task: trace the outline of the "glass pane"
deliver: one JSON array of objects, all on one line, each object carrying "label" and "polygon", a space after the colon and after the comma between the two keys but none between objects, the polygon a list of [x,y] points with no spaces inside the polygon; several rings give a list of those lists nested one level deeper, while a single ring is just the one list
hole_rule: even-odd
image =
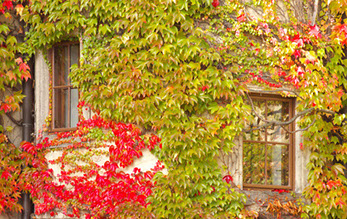
[{"label": "glass pane", "polygon": [[290,183],[288,183],[289,175],[289,154],[288,145],[268,145],[267,148],[267,184],[272,185],[281,185],[286,186]]},{"label": "glass pane", "polygon": [[267,119],[270,120],[283,121],[287,121],[289,118],[289,102],[277,101],[268,101],[267,104],[268,110],[267,115]]},{"label": "glass pane", "polygon": [[[267,129],[268,137],[268,141],[285,143],[289,143],[290,134],[282,128],[278,126],[272,126]],[[289,130],[289,126],[285,126],[286,130]]]},{"label": "glass pane", "polygon": [[256,143],[244,142],[243,147],[243,177],[244,183],[251,184],[264,184],[265,182],[265,144],[260,143]]},{"label": "glass pane", "polygon": [[[252,140],[261,141],[265,141],[265,129],[261,129],[259,130],[255,130],[250,133],[246,133],[245,136],[246,140]],[[267,102],[260,100],[253,100],[253,102],[254,108],[258,115],[262,116],[264,119],[265,115],[265,103]],[[264,125],[264,123],[261,119],[256,116],[254,112],[252,112],[253,118],[254,116],[254,121],[251,123],[248,122],[246,125],[247,128],[256,128],[260,126]]]},{"label": "glass pane", "polygon": [[[267,120],[280,121],[288,121],[289,119],[289,102],[275,101],[268,101],[267,104],[267,109],[268,107],[267,114]],[[267,128],[268,139],[266,140],[271,141],[278,142],[289,143],[289,133],[279,126],[271,126]],[[286,129],[289,130],[289,126],[285,126]]]},{"label": "glass pane", "polygon": [[68,78],[69,71],[67,70],[69,69],[68,62],[68,48],[69,47],[65,46],[54,47],[54,85],[57,86],[62,85],[66,85],[69,83]]},{"label": "glass pane", "polygon": [[78,64],[79,58],[79,45],[77,44],[73,45],[71,45],[70,51],[71,61],[70,59],[71,63],[70,61],[71,65],[70,66],[74,64]]},{"label": "glass pane", "polygon": [[69,91],[70,90],[66,89],[64,91],[64,96],[65,100],[64,105],[64,116],[65,120],[64,123],[64,127],[69,127]]},{"label": "glass pane", "polygon": [[77,109],[78,101],[78,89],[71,89],[71,118],[70,127],[76,127],[78,122],[78,107]]},{"label": "glass pane", "polygon": [[68,103],[68,90],[66,89],[54,89],[54,124],[55,124],[54,128],[62,128],[67,127],[67,123]]}]

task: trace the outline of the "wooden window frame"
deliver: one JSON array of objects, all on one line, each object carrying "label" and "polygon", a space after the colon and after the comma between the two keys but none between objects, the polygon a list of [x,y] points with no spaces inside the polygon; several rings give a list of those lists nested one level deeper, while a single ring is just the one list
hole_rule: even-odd
[{"label": "wooden window frame", "polygon": [[[52,72],[51,79],[50,77],[52,84],[52,95],[51,99],[52,103],[51,128],[50,127],[51,132],[57,132],[72,131],[76,130],[76,127],[71,127],[55,128],[55,114],[56,116],[55,107],[55,90],[62,90],[67,89],[68,91],[68,114],[67,112],[68,117],[67,120],[69,121],[66,123],[70,124],[71,120],[71,91],[73,88],[72,84],[71,86],[71,81],[69,78],[68,83],[69,84],[61,85],[56,85],[55,80],[55,74],[57,74],[55,71],[55,48],[61,46],[68,46],[68,66],[70,66],[71,62],[71,46],[74,45],[79,45],[79,42],[73,41],[71,42],[63,42],[53,46],[53,47],[50,51],[50,56]],[[66,104],[62,104],[59,108],[63,108]],[[68,74],[70,74],[70,68],[68,68]],[[78,54],[78,59],[80,58],[80,54]]]},{"label": "wooden window frame", "polygon": [[[294,190],[295,176],[294,169],[295,171],[295,133],[292,132],[295,130],[295,122],[292,122],[289,126],[289,131],[293,133],[289,133],[289,143],[277,142],[267,140],[267,128],[265,134],[265,140],[263,141],[245,140],[243,137],[243,142],[265,143],[266,146],[269,144],[280,145],[289,145],[288,153],[289,151],[289,174],[288,185],[268,185],[250,184],[244,183],[244,178],[242,175],[243,188],[247,190],[255,189],[260,190],[270,190],[277,189]],[[277,95],[259,94],[251,94],[250,99],[251,97],[252,101],[257,100],[275,101],[288,102],[289,104],[289,120],[294,116],[295,104],[295,98],[285,98]],[[265,161],[265,180],[267,176],[266,162],[266,158]],[[267,157],[267,146],[265,148],[265,158]],[[242,163],[244,159],[244,154],[242,152]]]}]

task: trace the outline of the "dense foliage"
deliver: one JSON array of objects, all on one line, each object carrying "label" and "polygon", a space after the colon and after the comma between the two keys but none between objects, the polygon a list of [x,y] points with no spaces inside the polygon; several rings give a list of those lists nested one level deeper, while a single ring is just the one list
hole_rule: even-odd
[{"label": "dense foliage", "polygon": [[31,77],[28,66],[20,56],[24,49],[23,45],[20,41],[21,38],[15,35],[16,30],[8,24],[15,19],[9,11],[15,8],[17,9],[18,5],[8,0],[0,1],[0,64],[0,141],[0,213],[4,212],[7,209],[14,211],[19,211],[22,207],[18,202],[20,195],[20,182],[19,177],[22,164],[20,154],[20,150],[11,141],[7,135],[12,131],[13,127],[8,126],[4,127],[3,119],[6,115],[10,117],[13,112],[19,109],[19,104],[23,97],[20,90],[16,89],[21,85],[22,80],[27,80]]},{"label": "dense foliage", "polygon": [[[236,192],[224,180],[216,158],[222,149],[227,152],[232,150],[234,138],[250,127],[244,127],[244,119],[251,119],[251,108],[245,102],[245,93],[252,92],[251,87],[259,87],[268,92],[297,97],[296,114],[305,139],[302,149],[311,150],[309,182],[304,195],[313,201],[304,208],[304,215],[320,218],[342,217],[347,214],[346,180],[343,165],[347,158],[345,115],[346,87],[346,68],[345,49],[347,41],[346,3],[342,1],[246,1],[190,0],[159,0],[119,1],[71,0],[62,2],[58,0],[32,0],[16,10],[29,29],[26,33],[26,54],[33,55],[37,49],[47,49],[62,41],[78,39],[83,45],[80,67],[74,66],[71,75],[74,85],[79,88],[82,100],[87,102],[106,121],[130,123],[142,129],[144,135],[155,132],[161,139],[161,148],[155,146],[153,153],[165,164],[168,174],[157,173],[153,179],[157,182],[155,187],[141,175],[153,192],[147,200],[138,201],[140,196],[134,197],[141,206],[151,203],[144,212],[159,218],[226,216],[237,217],[243,208],[244,196]],[[26,169],[23,179],[32,178],[42,186],[48,183],[50,192],[47,198],[54,196],[59,204],[73,207],[75,216],[81,210],[94,211],[91,200],[85,200],[71,193],[71,199],[64,199],[62,194],[78,191],[80,187],[76,180],[89,181],[75,176],[62,175],[62,180],[73,185],[76,190],[59,190],[60,186],[52,183],[52,174],[27,174],[31,171],[48,171],[43,152],[34,153],[44,148],[42,143],[35,146],[27,143],[23,145],[28,163],[33,162],[33,170]],[[11,63],[6,64],[4,84],[11,84],[11,80],[25,77],[27,68],[20,58],[15,66],[15,54],[25,52],[17,49],[14,39],[6,35],[6,25],[1,25],[3,36],[0,49],[11,49],[9,58],[3,57]],[[37,200],[46,197],[26,182],[26,186]],[[95,215],[112,216],[113,210],[98,211],[102,208],[97,208]],[[279,121],[265,121],[266,125],[287,125]],[[2,3],[5,10],[13,8],[8,0]],[[42,203],[43,212],[52,210],[52,206]],[[68,139],[78,136],[78,131],[72,135],[68,134]],[[106,182],[107,186],[119,181]],[[131,125],[130,130],[138,130]]]},{"label": "dense foliage", "polygon": [[94,217],[99,218],[107,217],[112,218],[119,218],[123,216],[130,215],[142,218],[149,218],[153,216],[145,209],[149,202],[145,200],[151,194],[154,184],[151,180],[154,174],[163,167],[159,161],[150,170],[144,171],[136,167],[129,168],[137,158],[141,158],[143,149],[152,150],[159,142],[159,138],[153,135],[147,135],[141,136],[140,130],[133,125],[127,125],[104,120],[97,115],[90,119],[81,118],[77,130],[72,132],[60,133],[53,139],[44,138],[40,135],[36,146],[26,142],[22,147],[24,151],[22,156],[26,164],[31,164],[32,168],[25,168],[22,174],[26,181],[24,189],[29,191],[34,200],[36,214],[42,214],[48,212],[53,217],[58,210],[71,217],[79,217],[86,212],[86,218]]},{"label": "dense foliage", "polygon": [[[231,74],[219,70],[216,65],[220,60],[219,54],[203,39],[204,33],[200,28],[195,28],[195,19],[200,18],[203,13],[210,14],[212,7],[209,2],[191,4],[187,2],[134,1],[130,2],[104,2],[88,1],[79,3],[70,2],[45,4],[34,0],[28,11],[23,13],[23,18],[31,24],[31,30],[28,34],[28,44],[34,47],[41,47],[61,41],[67,35],[79,37],[83,42],[81,68],[74,68],[71,77],[81,92],[83,100],[90,104],[93,109],[99,109],[102,117],[116,121],[136,124],[149,132],[155,130],[162,140],[162,149],[157,151],[158,158],[165,163],[168,172],[166,176],[156,175],[155,179],[157,183],[150,201],[154,214],[160,217],[191,217],[208,214],[237,215],[242,208],[243,196],[234,192],[227,194],[227,185],[222,179],[221,171],[215,158],[218,154],[220,148],[231,150],[233,137],[241,131],[243,125],[236,121],[243,116],[242,97],[238,95],[242,88]],[[226,98],[226,107],[219,105],[219,99]],[[234,124],[223,129],[219,128],[224,124]],[[215,90],[207,88],[215,85]],[[47,16],[42,18],[42,13]]]}]

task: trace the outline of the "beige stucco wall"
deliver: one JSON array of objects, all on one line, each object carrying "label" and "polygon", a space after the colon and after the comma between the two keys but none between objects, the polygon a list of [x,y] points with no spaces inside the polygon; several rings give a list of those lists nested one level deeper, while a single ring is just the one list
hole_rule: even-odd
[{"label": "beige stucco wall", "polygon": [[50,75],[49,68],[46,62],[43,54],[41,51],[37,51],[35,55],[35,82],[34,86],[35,92],[34,90],[35,98],[35,119],[34,130],[36,135],[37,135],[39,130],[42,129],[44,124],[45,124],[45,120],[49,114],[49,100],[50,96],[49,91],[50,83]]},{"label": "beige stucco wall", "polygon": [[[295,142],[294,146],[295,160],[295,169],[294,167],[295,175],[295,192],[300,193],[302,193],[305,187],[308,186],[308,174],[309,172],[306,166],[309,161],[310,157],[310,151],[306,148],[303,150],[300,149],[300,145],[303,141],[302,135],[302,131],[295,133]],[[297,124],[295,124],[295,130],[299,130],[299,128]]]}]

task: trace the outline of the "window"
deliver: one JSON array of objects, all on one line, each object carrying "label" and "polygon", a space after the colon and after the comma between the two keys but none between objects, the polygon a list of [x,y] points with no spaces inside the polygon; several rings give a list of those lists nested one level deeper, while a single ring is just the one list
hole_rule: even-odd
[{"label": "window", "polygon": [[[294,170],[294,160],[293,155],[294,151],[293,146],[294,141],[292,132],[294,124],[290,124],[283,127],[272,125],[244,134],[243,145],[243,188],[286,189],[293,189],[294,179],[293,168]],[[279,98],[267,96],[253,96],[251,98],[254,106],[254,110],[263,118],[267,120],[280,121],[288,121],[293,115],[293,99],[287,98]],[[265,123],[252,112],[255,120],[248,126],[255,128],[260,127],[265,124]]]},{"label": "window", "polygon": [[77,107],[78,103],[78,90],[71,85],[71,81],[69,77],[70,67],[74,64],[79,64],[79,43],[65,43],[54,47],[52,51],[52,68],[53,72],[52,77],[53,88],[52,111],[52,130],[57,131],[61,131],[68,130],[72,128],[76,127],[78,120],[78,111]]}]

